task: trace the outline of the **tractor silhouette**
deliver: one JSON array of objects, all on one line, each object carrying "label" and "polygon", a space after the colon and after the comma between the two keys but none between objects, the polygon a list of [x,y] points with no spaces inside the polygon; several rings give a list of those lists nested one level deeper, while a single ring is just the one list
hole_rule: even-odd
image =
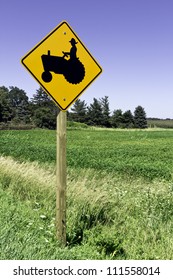
[{"label": "tractor silhouette", "polygon": [[[43,54],[41,57],[44,69],[44,71],[42,74],[42,80],[47,83],[51,81],[52,80],[52,76],[51,72],[53,72],[57,74],[62,74],[69,83],[73,84],[77,84],[81,82],[84,78],[85,74],[85,70],[84,66],[76,56],[77,49],[75,45],[77,44],[77,43],[73,37],[70,42],[72,46],[70,52],[63,52],[62,51],[63,55],[62,57],[57,56],[53,56],[50,54],[50,50],[48,50],[48,54],[47,55]],[[67,57],[70,56],[70,57],[71,58],[67,59],[64,57]]]}]

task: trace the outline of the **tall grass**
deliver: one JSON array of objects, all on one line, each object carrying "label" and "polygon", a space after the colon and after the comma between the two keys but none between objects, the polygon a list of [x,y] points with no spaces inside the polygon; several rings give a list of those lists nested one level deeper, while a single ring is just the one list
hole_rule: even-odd
[{"label": "tall grass", "polygon": [[173,259],[173,184],[172,180],[173,170],[173,130],[124,130],[77,130],[69,129],[67,133],[67,164],[68,168],[67,177],[67,248],[61,248],[56,238],[55,221],[55,204],[56,180],[55,176],[56,148],[56,131],[41,130],[25,131],[0,131],[0,203],[1,207],[0,222],[0,259]]},{"label": "tall grass", "polygon": [[0,225],[0,240],[1,246],[0,259],[173,259],[173,186],[171,182],[161,181],[156,180],[152,182],[146,181],[142,178],[123,180],[121,176],[116,176],[112,173],[92,169],[68,168],[67,189],[67,247],[62,249],[55,237],[55,167],[46,165],[41,167],[38,163],[23,162],[19,162],[9,157],[0,157],[0,200],[1,206]]}]

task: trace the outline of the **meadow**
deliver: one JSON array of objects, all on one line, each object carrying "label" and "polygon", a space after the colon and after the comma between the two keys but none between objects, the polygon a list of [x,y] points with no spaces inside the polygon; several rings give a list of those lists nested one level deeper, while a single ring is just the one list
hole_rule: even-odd
[{"label": "meadow", "polygon": [[67,129],[67,244],[65,248],[61,247],[55,235],[55,211],[56,161],[56,132],[48,130],[36,130],[20,131],[4,130],[0,131],[0,203],[1,207],[0,224],[0,259],[173,259],[173,253],[173,137],[173,131],[168,129],[162,130],[158,129],[148,130],[86,129],[71,129]]},{"label": "meadow", "polygon": [[173,119],[148,119],[147,121],[148,127],[154,128],[152,127],[157,128],[157,127],[160,128],[166,128],[164,129],[171,128],[169,129],[173,128]]}]

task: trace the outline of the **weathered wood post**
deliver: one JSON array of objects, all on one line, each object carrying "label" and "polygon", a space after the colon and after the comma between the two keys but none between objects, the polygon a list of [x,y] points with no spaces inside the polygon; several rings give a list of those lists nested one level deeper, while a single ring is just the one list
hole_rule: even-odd
[{"label": "weathered wood post", "polygon": [[57,237],[60,241],[61,244],[65,246],[66,244],[66,112],[59,110],[59,112],[57,116],[57,160],[56,165],[57,163],[56,182],[57,185],[56,190],[56,223]]}]

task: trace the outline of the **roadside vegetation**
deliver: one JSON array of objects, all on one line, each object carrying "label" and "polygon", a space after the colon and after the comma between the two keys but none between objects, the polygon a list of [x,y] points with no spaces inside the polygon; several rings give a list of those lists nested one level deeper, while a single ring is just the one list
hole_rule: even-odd
[{"label": "roadside vegetation", "polygon": [[87,106],[85,101],[78,99],[67,113],[67,246],[63,248],[56,237],[55,219],[56,189],[56,125],[57,107],[44,91],[40,87],[30,100],[24,90],[12,86],[8,88],[1,85],[0,90],[0,205],[1,209],[0,220],[0,259],[128,259],[173,259],[173,253],[173,136],[173,120],[147,119],[145,109],[138,104],[133,113],[129,110],[124,112],[120,109],[116,109],[110,112],[108,95],[99,99],[93,98],[93,102]]},{"label": "roadside vegetation", "polygon": [[173,183],[172,179],[173,171],[173,141],[173,130],[126,130],[75,128],[70,127],[67,132],[67,246],[63,249],[56,238],[55,228],[56,144],[56,132],[49,130],[30,130],[22,131],[0,130],[0,203],[1,207],[0,224],[0,259],[173,259]]}]

